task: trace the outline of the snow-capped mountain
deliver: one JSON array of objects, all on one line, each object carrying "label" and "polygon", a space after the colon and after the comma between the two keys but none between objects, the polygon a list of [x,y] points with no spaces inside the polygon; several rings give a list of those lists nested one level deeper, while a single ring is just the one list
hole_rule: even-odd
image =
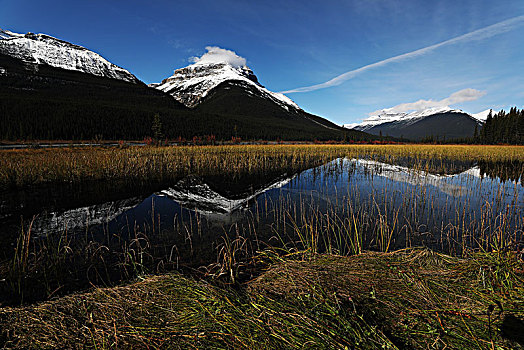
[{"label": "snow-capped mountain", "polygon": [[[269,138],[271,134],[280,134],[279,138],[308,139],[317,138],[339,139],[342,134],[343,128],[323,118],[306,112],[290,99],[283,94],[272,92],[260,84],[259,80],[252,70],[245,65],[245,60],[235,55],[239,60],[231,60],[232,51],[228,51],[229,56],[213,55],[211,50],[194,63],[184,68],[177,69],[171,77],[164,79],[161,83],[148,85],[172,96],[177,101],[196,112],[216,116],[221,120],[219,127],[214,128],[213,133],[221,129],[225,131],[233,129],[234,135],[244,137]],[[348,134],[363,138],[369,137],[354,130]]]},{"label": "snow-capped mountain", "polygon": [[416,111],[409,113],[400,113],[392,112],[387,109],[382,110],[379,114],[371,116],[365,119],[360,123],[344,124],[344,127],[351,129],[356,129],[361,131],[365,131],[382,124],[394,122],[401,122],[407,124],[412,124],[419,120],[432,115],[447,113],[464,113],[463,111],[446,107],[439,107],[435,108],[431,108],[420,111]]},{"label": "snow-capped mountain", "polygon": [[[173,124],[187,116],[187,108],[168,95],[158,90],[150,88],[128,71],[109,62],[96,53],[79,46],[42,34],[18,34],[3,29],[0,33],[0,89],[2,109],[0,127],[0,139],[26,139],[30,137],[34,139],[91,139],[100,136],[105,139],[141,139],[151,135],[151,129],[143,126],[150,125],[154,114],[162,112],[164,118],[169,119]],[[184,135],[178,126],[176,135]]]},{"label": "snow-capped mountain", "polygon": [[[157,113],[161,116],[164,134],[168,138],[192,138],[196,135],[213,135],[220,139],[239,138],[243,139],[294,140],[335,140],[344,137],[367,139],[371,137],[357,131],[349,131],[321,117],[307,113],[284,95],[272,92],[261,85],[253,72],[246,65],[244,60],[228,50],[212,48],[192,65],[175,71],[174,75],[159,84],[145,85],[129,72],[111,63],[96,53],[79,46],[42,34],[19,34],[0,29],[0,88],[7,97],[3,99],[8,114],[7,121],[0,129],[1,137],[23,139],[29,136],[39,139],[50,138],[90,138],[100,135],[112,139],[140,139],[150,136],[152,129],[145,127]],[[78,122],[89,120],[89,127],[78,128]],[[38,119],[31,114],[27,110],[38,111]],[[64,126],[63,120],[71,120]]]},{"label": "snow-capped mountain", "polygon": [[387,108],[376,115],[372,115],[360,123],[344,124],[345,128],[368,132],[375,135],[398,137],[416,140],[428,137],[433,137],[443,139],[458,139],[473,136],[475,128],[481,125],[490,111],[485,111],[475,115],[471,115],[461,110],[444,107],[440,107],[405,113],[396,113]]},{"label": "snow-capped mountain", "polygon": [[[30,33],[24,34],[20,34],[0,29],[0,54],[8,56],[22,61],[26,64],[38,69],[38,65],[46,64],[53,67],[90,74],[103,77],[116,79],[134,83],[140,82],[137,78],[128,71],[108,61],[98,54],[83,47],[43,34],[36,34]],[[0,71],[5,75],[5,68],[0,67]]]},{"label": "snow-capped mountain", "polygon": [[148,85],[167,93],[171,94],[174,98],[188,107],[195,107],[214,89],[221,84],[225,82],[238,82],[246,84],[250,87],[254,88],[264,97],[271,100],[283,108],[288,111],[295,110],[301,110],[299,106],[283,94],[272,92],[261,85],[253,71],[246,66],[235,67],[226,62],[215,62],[201,63],[199,62],[183,68],[175,70],[173,75],[159,83]]}]

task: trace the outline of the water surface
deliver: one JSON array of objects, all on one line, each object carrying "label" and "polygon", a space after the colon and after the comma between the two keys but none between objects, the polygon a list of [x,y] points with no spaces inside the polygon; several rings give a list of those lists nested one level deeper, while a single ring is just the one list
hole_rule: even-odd
[{"label": "water surface", "polygon": [[348,253],[349,243],[340,243],[345,235],[357,234],[361,239],[362,249],[387,250],[422,244],[449,253],[460,253],[466,246],[472,249],[487,248],[496,239],[511,243],[522,239],[524,207],[521,163],[476,163],[460,161],[429,162],[426,171],[413,169],[411,158],[385,162],[369,159],[341,159],[294,174],[284,173],[253,177],[243,176],[241,182],[228,178],[190,176],[172,184],[149,184],[141,186],[103,183],[45,188],[4,193],[0,202],[0,217],[2,241],[8,252],[14,244],[23,220],[26,231],[30,225],[33,238],[66,233],[71,236],[88,234],[103,241],[110,235],[124,241],[145,233],[155,244],[173,248],[190,264],[206,263],[216,258],[215,250],[223,235],[242,236],[256,242],[257,249],[264,244],[297,244],[297,231],[309,232],[321,237],[321,249],[328,249],[327,237],[340,241],[337,247],[339,253]]}]

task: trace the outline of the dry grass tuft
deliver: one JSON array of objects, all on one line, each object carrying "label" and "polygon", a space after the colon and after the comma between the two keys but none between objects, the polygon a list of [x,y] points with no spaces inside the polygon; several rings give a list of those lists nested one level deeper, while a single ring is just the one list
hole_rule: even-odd
[{"label": "dry grass tuft", "polygon": [[[273,265],[259,277],[238,289],[225,286],[220,287],[174,274],[153,277],[125,286],[95,290],[88,293],[73,295],[34,306],[0,309],[0,325],[5,348],[247,348],[361,348],[365,349],[388,348],[523,348],[522,335],[515,330],[524,323],[524,293],[522,281],[522,263],[509,256],[482,255],[466,259],[454,258],[422,249],[411,249],[390,253],[367,253],[350,257],[320,255],[306,260],[284,260]],[[507,264],[504,270],[508,273],[502,280],[498,273],[501,264]]]},{"label": "dry grass tuft", "polygon": [[[249,293],[292,299],[308,297],[316,290],[321,290],[335,302],[355,311],[369,323],[374,325],[400,347],[409,348],[496,348],[524,348],[524,332],[511,332],[511,327],[520,327],[524,331],[524,263],[515,259],[513,255],[481,254],[463,260],[424,249],[407,249],[389,253],[370,252],[350,257],[320,255],[309,261],[289,261],[275,265],[249,285]],[[513,320],[513,324],[508,324],[509,319]]]}]

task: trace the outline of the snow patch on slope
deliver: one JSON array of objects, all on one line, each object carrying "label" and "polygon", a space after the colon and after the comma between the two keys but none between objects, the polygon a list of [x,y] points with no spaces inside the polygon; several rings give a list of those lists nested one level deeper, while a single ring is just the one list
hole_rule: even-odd
[{"label": "snow patch on slope", "polygon": [[492,115],[494,115],[497,113],[494,111],[491,110],[493,109],[488,109],[481,112],[475,114],[471,114],[472,117],[477,120],[483,122],[485,122],[490,112],[492,112]]}]

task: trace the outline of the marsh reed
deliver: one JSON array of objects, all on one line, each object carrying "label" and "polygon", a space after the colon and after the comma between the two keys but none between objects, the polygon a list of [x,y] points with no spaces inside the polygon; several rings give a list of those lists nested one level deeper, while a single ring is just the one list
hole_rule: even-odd
[{"label": "marsh reed", "polygon": [[[444,159],[479,161],[524,161],[524,146],[420,145],[241,145],[234,146],[153,147],[105,148],[77,148],[4,150],[0,151],[0,188],[16,188],[47,183],[69,183],[96,180],[114,181],[119,180],[137,181],[176,180],[189,174],[214,174],[235,176],[248,172],[264,172],[287,165],[294,166],[298,169],[305,164],[321,164],[340,157],[358,158],[364,156],[378,157],[386,160],[400,157],[409,158],[414,167],[424,167]],[[427,163],[428,158],[433,162]]]},{"label": "marsh reed", "polygon": [[[259,256],[313,256],[317,254],[354,255],[369,250],[388,252],[393,250],[422,245],[456,256],[465,256],[474,251],[515,251],[523,239],[524,217],[518,192],[502,182],[482,203],[472,201],[486,187],[480,178],[466,177],[463,184],[450,184],[450,192],[463,185],[475,189],[476,193],[468,192],[461,202],[449,200],[450,194],[436,193],[423,184],[395,184],[395,180],[386,180],[384,186],[368,191],[361,191],[363,180],[373,189],[380,181],[381,164],[406,164],[412,177],[419,178],[421,173],[457,173],[474,162],[487,174],[491,171],[519,186],[519,180],[524,172],[524,148],[493,146],[371,145],[280,145],[275,146],[249,146],[147,147],[84,149],[50,149],[2,151],[0,161],[0,184],[6,188],[17,188],[51,183],[80,182],[93,180],[150,182],[162,180],[175,181],[189,174],[224,177],[233,183],[264,176],[268,173],[293,173],[313,168],[308,174],[312,181],[325,181],[313,192],[280,191],[278,196],[262,196],[244,212],[243,219],[218,229],[201,214],[189,212],[189,219],[176,216],[168,229],[161,223],[152,206],[150,221],[140,226],[131,222],[125,231],[96,234],[87,229],[81,234],[64,229],[58,232],[46,232],[44,236],[34,239],[32,219],[23,224],[15,248],[0,264],[0,274],[7,277],[0,284],[5,301],[40,300],[92,285],[113,285],[145,274],[163,272],[175,269],[210,276],[226,276],[231,281],[237,281],[251,274],[252,265]],[[357,163],[347,163],[353,157],[379,164],[369,168],[364,178],[358,177],[333,193],[331,184],[346,172],[351,180]],[[504,162],[507,167],[492,166]],[[507,198],[512,196],[512,202],[508,204]]]}]

